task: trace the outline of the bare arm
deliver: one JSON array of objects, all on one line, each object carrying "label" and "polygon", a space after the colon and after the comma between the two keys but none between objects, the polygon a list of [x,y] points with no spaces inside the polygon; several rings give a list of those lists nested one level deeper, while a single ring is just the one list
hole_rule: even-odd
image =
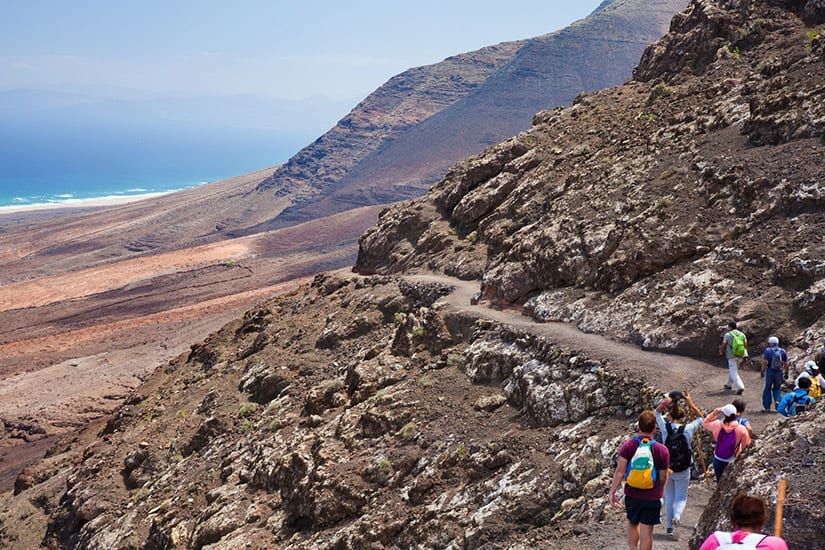
[{"label": "bare arm", "polygon": [[686,402],[689,408],[696,418],[700,418],[704,416],[702,412],[696,405],[693,401],[692,398],[686,390],[684,393]]},{"label": "bare arm", "polygon": [[612,506],[618,506],[620,503],[616,496],[616,492],[619,488],[627,468],[628,460],[620,456],[618,462],[613,478],[609,494],[609,501]]}]

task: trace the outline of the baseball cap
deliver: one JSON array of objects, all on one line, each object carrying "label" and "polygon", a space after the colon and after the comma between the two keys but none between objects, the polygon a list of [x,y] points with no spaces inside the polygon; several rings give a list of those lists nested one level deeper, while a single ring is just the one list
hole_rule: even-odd
[{"label": "baseball cap", "polygon": [[737,411],[736,407],[732,404],[727,404],[721,408],[721,413],[726,417],[732,416],[736,414],[738,412]]}]

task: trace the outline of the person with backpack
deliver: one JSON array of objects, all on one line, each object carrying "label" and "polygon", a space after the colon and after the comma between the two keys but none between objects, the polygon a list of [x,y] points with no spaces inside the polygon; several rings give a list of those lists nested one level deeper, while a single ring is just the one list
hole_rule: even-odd
[{"label": "person with backpack", "polygon": [[780,537],[760,534],[767,520],[767,510],[765,500],[758,497],[740,494],[735,497],[732,503],[730,511],[730,522],[734,532],[717,531],[708,536],[698,550],[789,550],[786,542]]},{"label": "person with backpack", "polygon": [[789,368],[788,359],[786,351],[779,346],[779,339],[775,336],[768,337],[768,346],[764,352],[762,361],[761,374],[765,381],[762,398],[763,412],[771,412],[771,407],[773,403],[777,407],[781,398],[781,387],[784,373],[784,379],[788,378]]},{"label": "person with backpack", "polygon": [[653,527],[660,523],[661,501],[670,466],[669,453],[668,448],[655,440],[656,419],[654,411],[646,410],[641,412],[638,419],[638,435],[624,442],[619,450],[617,463],[608,497],[611,505],[615,507],[621,505],[616,493],[624,479],[624,499],[627,522],[627,548],[634,550],[651,550],[653,543]]},{"label": "person with backpack", "polygon": [[794,389],[799,389],[799,381],[803,378],[809,378],[811,381],[811,386],[808,391],[808,395],[815,399],[819,399],[825,386],[825,379],[820,372],[819,366],[813,361],[807,361],[802,371],[795,380],[794,385]]},{"label": "person with backpack", "polygon": [[715,409],[703,419],[702,427],[712,434],[715,444],[713,464],[715,479],[718,482],[728,464],[733,461],[752,440],[748,430],[737,422],[737,408],[732,404],[728,404],[720,408]]},{"label": "person with backpack", "polygon": [[822,372],[825,372],[825,337],[822,340],[823,347],[819,350],[815,352],[813,360],[815,362]]},{"label": "person with backpack", "polygon": [[744,391],[744,384],[739,374],[739,368],[743,366],[748,357],[747,349],[748,345],[747,338],[744,333],[737,329],[737,325],[735,321],[728,322],[728,330],[725,334],[719,349],[719,353],[727,358],[728,368],[728,376],[723,386],[727,390],[735,389],[737,395],[741,395]]},{"label": "person with backpack", "polygon": [[[701,427],[703,416],[702,412],[695,404],[687,391],[683,392],[671,392],[668,397],[662,401],[655,411],[656,419],[663,443],[668,449],[670,457],[670,473],[664,488],[665,518],[666,533],[674,540],[678,540],[678,530],[683,512],[686,506],[693,459],[692,440],[695,433]],[[695,419],[686,423],[687,411],[681,407],[679,401],[683,397]],[[667,410],[669,418],[666,422],[662,414]]]},{"label": "person with backpack", "polygon": [[777,412],[782,415],[787,417],[796,415],[808,409],[816,400],[807,394],[811,386],[811,378],[803,378],[799,380],[799,387],[795,390],[784,395],[777,408]]},{"label": "person with backpack", "polygon": [[746,404],[744,400],[739,398],[733,400],[731,404],[733,404],[737,411],[737,421],[748,430],[750,436],[753,440],[753,433],[752,426],[750,422],[747,418],[743,416],[746,408]]}]

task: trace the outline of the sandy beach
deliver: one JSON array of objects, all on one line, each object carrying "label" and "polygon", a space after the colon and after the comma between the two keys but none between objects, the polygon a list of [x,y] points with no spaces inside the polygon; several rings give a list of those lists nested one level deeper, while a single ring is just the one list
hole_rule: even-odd
[{"label": "sandy beach", "polygon": [[7,214],[16,214],[28,212],[39,212],[51,210],[80,209],[114,206],[122,205],[167,195],[176,191],[149,193],[136,195],[120,196],[111,196],[98,198],[84,199],[69,199],[59,202],[23,205],[0,206],[0,216]]}]

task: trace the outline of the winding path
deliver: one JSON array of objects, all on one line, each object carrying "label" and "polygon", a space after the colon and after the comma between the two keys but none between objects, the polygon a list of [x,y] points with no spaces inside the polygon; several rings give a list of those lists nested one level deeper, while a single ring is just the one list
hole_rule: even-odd
[{"label": "winding path", "polygon": [[[606,360],[610,366],[642,376],[651,386],[660,388],[664,392],[675,390],[688,390],[699,407],[705,412],[728,403],[737,396],[722,387],[727,375],[726,361],[721,357],[715,364],[687,357],[643,350],[635,346],[615,341],[596,334],[582,332],[570,324],[555,322],[540,323],[524,315],[517,309],[493,309],[483,304],[473,305],[470,301],[479,288],[478,281],[465,281],[437,274],[406,275],[408,281],[444,284],[454,288],[453,292],[441,300],[453,311],[463,311],[543,337],[565,350],[572,352],[580,351],[593,359]],[[678,541],[664,534],[664,523],[654,529],[654,546],[658,549],[678,550],[686,548],[693,526],[697,523],[715,487],[713,483],[696,480],[691,482],[688,502],[684,512]],[[763,384],[757,367],[739,372],[745,385],[744,398],[751,411],[745,414],[751,421],[757,434],[769,423],[777,419],[778,414],[761,413],[761,395]],[[625,525],[623,521],[608,522],[590,526],[594,541],[624,541]]]},{"label": "winding path", "polygon": [[[463,311],[541,336],[567,351],[579,352],[595,360],[606,360],[612,368],[630,372],[647,380],[651,386],[660,388],[664,393],[674,390],[689,390],[702,411],[707,411],[730,402],[736,395],[722,387],[727,375],[726,361],[721,356],[715,364],[689,357],[643,350],[636,346],[612,340],[598,334],[582,332],[572,325],[561,322],[538,322],[524,315],[517,309],[494,309],[483,304],[471,305],[471,299],[479,289],[478,281],[466,281],[438,274],[421,274],[405,276],[409,281],[444,284],[454,288],[453,292],[441,300],[454,311]],[[748,416],[757,431],[776,418],[774,414],[761,413],[761,396],[763,384],[756,367],[751,367],[740,373],[746,388],[743,397],[749,405]]]}]

